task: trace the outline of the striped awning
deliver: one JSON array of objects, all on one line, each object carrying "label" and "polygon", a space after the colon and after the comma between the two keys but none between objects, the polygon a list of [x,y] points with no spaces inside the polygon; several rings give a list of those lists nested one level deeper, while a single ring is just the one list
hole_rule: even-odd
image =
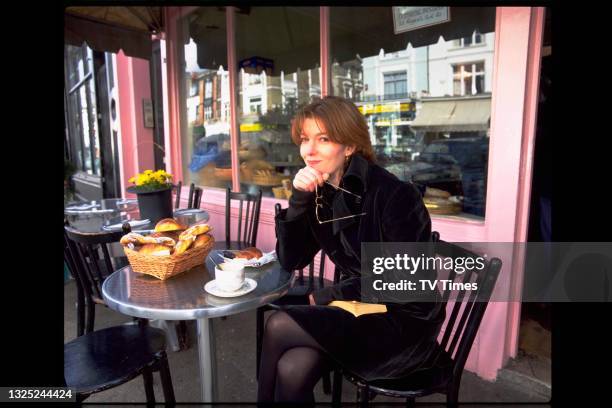
[{"label": "striped awning", "polygon": [[418,131],[430,131],[447,132],[454,131],[458,132],[477,131],[485,131],[489,129],[491,112],[491,95],[478,96],[451,98],[433,98],[423,99],[421,109],[417,110],[416,117],[411,126],[413,128]]}]

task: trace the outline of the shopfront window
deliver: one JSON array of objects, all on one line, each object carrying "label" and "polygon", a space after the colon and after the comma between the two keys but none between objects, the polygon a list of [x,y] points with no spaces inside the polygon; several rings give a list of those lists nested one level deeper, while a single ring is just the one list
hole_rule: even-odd
[{"label": "shopfront window", "polygon": [[180,47],[177,47],[177,60],[181,62],[179,95],[182,129],[181,141],[183,174],[183,184],[194,183],[198,185],[223,188],[231,186],[230,127],[230,98],[229,73],[227,68],[226,33],[226,23],[225,10],[218,7],[199,7],[194,11],[180,18],[177,23]]},{"label": "shopfront window", "polygon": [[290,122],[297,109],[321,97],[321,82],[319,34],[319,7],[250,7],[248,12],[236,13],[236,50],[239,69],[236,93],[240,138],[239,149],[240,173],[240,190],[246,192],[254,192],[261,189],[264,196],[286,198],[288,190],[283,188],[283,180],[292,180],[295,174],[304,164],[300,156],[298,147],[292,141],[290,135]]},{"label": "shopfront window", "polygon": [[85,45],[78,47],[70,45],[65,45],[65,82],[67,86],[68,116],[68,123],[70,146],[69,145],[70,158],[78,170],[91,175],[100,176],[100,149],[96,100],[95,78],[92,73],[93,67],[93,51]]},{"label": "shopfront window", "polygon": [[435,13],[428,14],[428,8],[411,8],[425,18],[431,18],[430,24],[420,28],[411,26],[419,21],[402,20],[400,25],[393,17],[393,7],[330,7],[331,87],[331,93],[352,99],[366,118],[378,163],[399,178],[429,187],[425,201],[431,214],[461,216],[483,220],[485,208],[494,45],[495,7],[449,7],[450,22],[435,22]]}]

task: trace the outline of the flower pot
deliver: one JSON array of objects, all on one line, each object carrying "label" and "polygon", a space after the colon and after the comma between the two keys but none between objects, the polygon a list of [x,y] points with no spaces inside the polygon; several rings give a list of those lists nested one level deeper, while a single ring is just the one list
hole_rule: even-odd
[{"label": "flower pot", "polygon": [[139,191],[132,187],[127,188],[128,192],[136,194],[139,207],[140,215],[140,219],[149,219],[154,224],[164,218],[172,218],[173,214],[172,201],[172,192],[171,188],[167,188],[159,190],[143,192]]}]

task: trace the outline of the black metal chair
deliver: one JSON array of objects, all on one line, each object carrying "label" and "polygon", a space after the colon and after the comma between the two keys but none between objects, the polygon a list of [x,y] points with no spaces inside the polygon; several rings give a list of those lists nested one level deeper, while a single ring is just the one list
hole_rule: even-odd
[{"label": "black metal chair", "polygon": [[128,259],[124,256],[112,257],[110,245],[119,241],[122,236],[130,231],[130,226],[126,223],[121,231],[93,233],[83,233],[65,224],[64,232],[64,259],[75,281],[77,288],[77,337],[94,329],[95,315],[95,304],[106,305],[102,296],[102,284],[105,278],[119,268],[128,265]]},{"label": "black metal chair", "polygon": [[[189,209],[196,208],[200,208],[201,199],[203,191],[201,187],[196,187],[194,183],[191,183],[189,189],[188,201],[187,208]],[[182,186],[182,182],[180,180],[174,188],[176,196],[175,197],[175,203],[174,208],[175,210],[180,208],[180,202]]]},{"label": "black metal chair", "polygon": [[[114,270],[113,259],[110,255],[107,245],[125,233],[126,228],[120,232],[105,234],[82,234],[66,225],[64,236],[64,256],[75,279],[85,307],[78,311],[77,338],[64,345],[64,377],[65,385],[75,389],[77,402],[81,402],[92,394],[118,386],[140,375],[143,375],[147,404],[155,403],[152,373],[158,371],[160,375],[165,402],[171,404],[176,403],[165,350],[166,346],[165,333],[160,329],[149,327],[145,319],[138,319],[138,325],[117,326],[94,331],[95,304],[99,303],[104,304],[101,293],[101,285],[106,276]],[[87,321],[84,325],[85,316]]]},{"label": "black metal chair", "polygon": [[179,180],[175,186],[174,185],[175,197],[175,202],[174,209],[179,209],[180,205],[180,199],[182,187],[182,182],[180,181]]},{"label": "black metal chair", "polygon": [[[225,221],[225,233],[226,241],[214,244],[216,249],[236,249],[230,248],[231,236],[231,203],[235,200],[239,202],[238,211],[237,239],[234,240],[240,248],[252,247],[256,246],[258,227],[260,214],[262,193],[260,189],[256,194],[233,192],[227,187],[226,192]],[[246,209],[244,204],[246,201]]]},{"label": "black metal chair", "polygon": [[[485,267],[480,271],[472,269],[460,274],[451,269],[448,279],[454,282],[458,275],[464,276],[462,282],[477,282],[479,290],[471,292],[466,299],[466,290],[457,291],[455,302],[451,312],[446,318],[441,340],[436,351],[425,365],[431,368],[418,370],[400,379],[367,381],[341,367],[335,372],[332,393],[332,404],[339,407],[341,403],[341,389],[343,376],[358,387],[357,400],[364,407],[369,405],[369,401],[377,394],[406,399],[407,406],[414,406],[415,398],[437,393],[446,394],[448,406],[456,406],[458,402],[459,386],[464,367],[503,263],[497,257],[485,261]],[[468,256],[473,257],[477,255],[459,246],[439,240],[439,233],[433,232],[433,238],[436,256],[456,258]],[[451,293],[450,289],[443,292],[442,297],[445,308]]]},{"label": "black metal chair", "polygon": [[[257,378],[258,378],[264,330],[265,312],[273,310],[279,310],[282,305],[296,305],[309,304],[309,296],[312,292],[339,282],[339,271],[335,270],[333,282],[324,278],[324,270],[326,255],[324,251],[320,251],[320,257],[319,272],[317,277],[313,276],[315,267],[314,260],[308,265],[308,273],[306,277],[304,275],[304,269],[293,271],[297,274],[287,294],[269,304],[262,306],[257,309],[256,325],[256,362],[257,366],[256,371]],[[323,376],[323,389],[326,394],[331,393],[331,383],[329,374]],[[278,202],[275,206],[275,215],[278,215],[281,209],[281,205]]]},{"label": "black metal chair", "polygon": [[194,196],[192,202],[192,206],[188,208],[195,208],[199,209],[200,208],[201,200],[203,192],[203,189],[199,187],[196,187],[194,191]]}]

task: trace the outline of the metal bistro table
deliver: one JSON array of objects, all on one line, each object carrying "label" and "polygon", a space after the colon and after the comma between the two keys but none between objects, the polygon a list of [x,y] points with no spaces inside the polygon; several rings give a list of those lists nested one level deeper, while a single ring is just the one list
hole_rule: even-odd
[{"label": "metal bistro table", "polygon": [[253,279],[258,283],[254,291],[245,295],[231,298],[217,297],[207,293],[203,288],[208,281],[214,278],[214,264],[208,255],[205,265],[199,266],[163,281],[157,279],[151,276],[134,272],[130,266],[117,270],[106,279],[102,286],[103,297],[110,308],[130,316],[152,319],[175,320],[197,320],[197,331],[202,402],[213,402],[216,398],[216,377],[214,336],[211,318],[230,315],[254,309],[277,299],[287,292],[292,274],[281,267],[278,260],[258,268],[246,267],[246,277]]},{"label": "metal bistro table", "polygon": [[[72,202],[67,205],[64,210],[64,214],[70,225],[82,232],[98,232],[112,230],[113,226],[117,229],[121,229],[121,224],[125,222],[135,223],[131,228],[136,232],[147,233],[152,231],[155,226],[153,223],[138,223],[140,216],[138,204],[136,199],[129,199],[113,198],[94,201],[82,201]],[[205,210],[197,209],[179,209],[174,211],[173,216],[177,219],[189,225],[196,221],[208,222],[209,218],[209,214]]]}]

